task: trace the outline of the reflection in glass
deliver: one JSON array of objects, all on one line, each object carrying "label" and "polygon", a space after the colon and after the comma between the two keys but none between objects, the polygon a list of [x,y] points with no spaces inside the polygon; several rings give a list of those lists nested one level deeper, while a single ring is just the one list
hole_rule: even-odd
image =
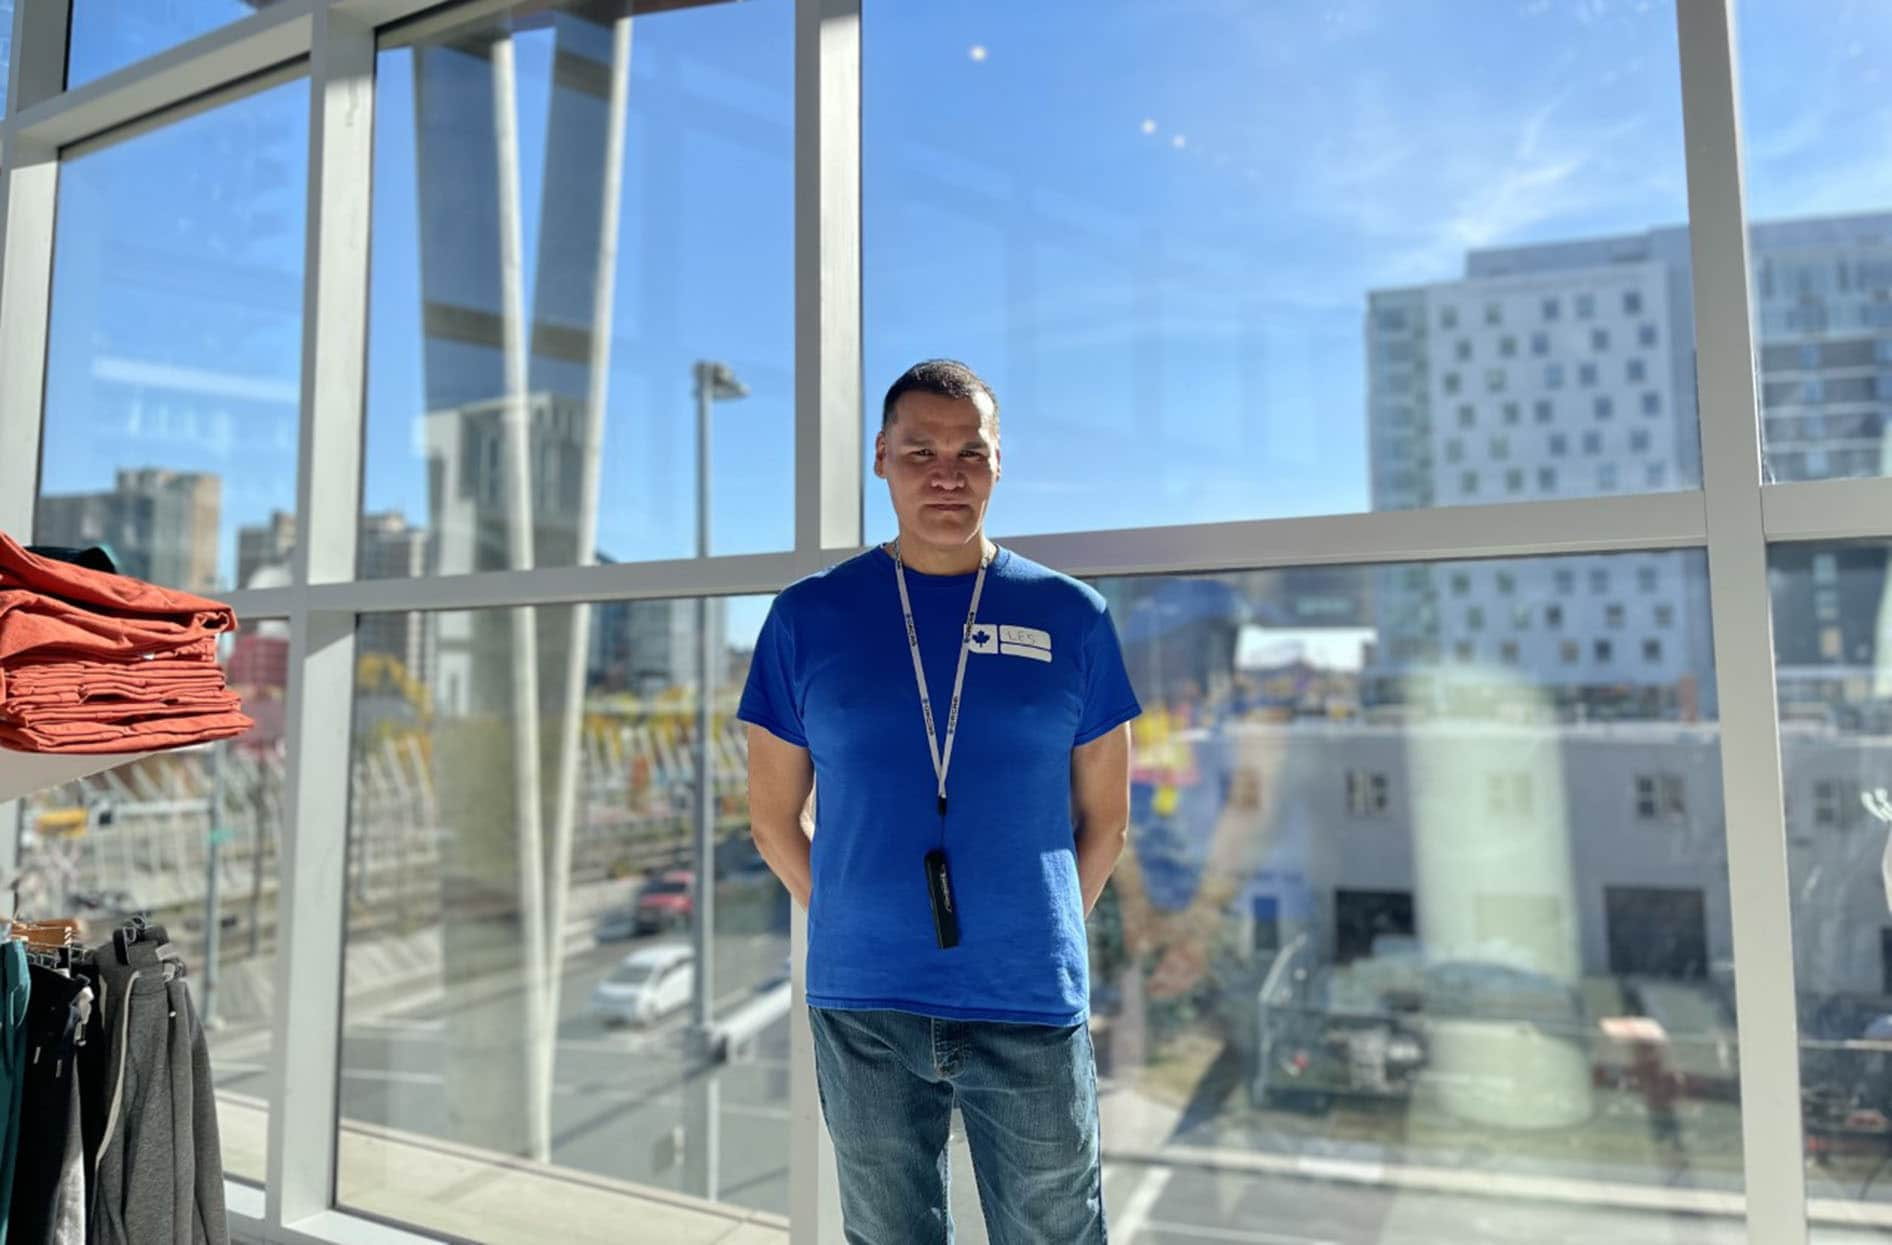
[{"label": "reflection in glass", "polygon": [[[1092,921],[1093,1010],[1113,1233],[1206,1238],[1266,1223],[1349,1244],[1461,1238],[1563,1240],[1605,1229],[1641,1243],[1708,1239],[1689,1208],[1713,1207],[1731,1241],[1742,1239],[1742,1172],[1728,890],[1705,562],[1695,553],[1103,580],[1145,714],[1137,724],[1130,847]],[[1653,634],[1657,602],[1680,614],[1660,661],[1599,663],[1589,655],[1612,606],[1626,607],[1623,636]],[[1589,578],[1607,585],[1594,599],[1569,597],[1560,633],[1509,607]],[[1598,1182],[1591,1202],[1545,1202],[1543,1180]],[[1481,630],[1437,602],[1445,590],[1485,607]],[[1648,1186],[1631,1212],[1603,1186]],[[1385,1176],[1359,1184],[1362,1163]]]},{"label": "reflection in glass", "polygon": [[242,630],[224,640],[219,657],[255,728],[239,739],[159,753],[31,797],[22,804],[20,913],[78,916],[87,941],[104,940],[128,915],[141,914],[164,927],[183,958],[208,1043],[216,1086],[224,1170],[230,1176],[258,1184],[264,1182],[279,883],[278,864],[285,795],[284,714],[289,638],[286,622],[244,620]]},{"label": "reflection in glass", "polygon": [[[991,381],[1006,412],[1008,485],[994,511],[995,532],[1088,530],[1697,487],[1700,482],[1674,6],[1498,5],[1470,13],[1450,5],[1219,5],[1188,20],[1135,0],[1010,4],[990,1],[944,6],[868,3],[863,20],[863,297],[870,428],[879,391],[916,358],[963,357]],[[1546,433],[1590,426],[1593,395],[1557,402],[1553,427],[1515,436],[1508,460],[1473,449],[1462,467],[1446,469],[1443,442],[1457,430],[1511,427],[1579,370],[1618,413],[1609,441],[1582,471],[1543,472]],[[1648,391],[1661,404],[1647,448],[1631,448],[1623,424]],[[892,527],[878,489],[866,490],[868,529]]]},{"label": "reflection in glass", "polygon": [[70,37],[67,70],[67,89],[71,89],[264,9],[281,0],[71,0]]},{"label": "reflection in glass", "polygon": [[1892,1186],[1884,1159],[1892,1152],[1892,870],[1892,799],[1892,656],[1885,647],[1892,611],[1887,575],[1888,545],[1778,546],[1769,553],[1790,871],[1808,1190],[1818,1223],[1820,1199],[1865,1203],[1866,1223],[1883,1230],[1892,1225]]},{"label": "reflection in glass", "polygon": [[[715,520],[715,553],[779,550],[792,544],[792,105],[789,3],[641,5],[525,4],[456,21],[432,16],[385,33],[378,53],[372,304],[364,517],[395,524],[412,556],[385,557],[364,541],[363,578],[691,556],[698,542],[691,511]],[[720,480],[721,513],[711,516],[710,477]]]},{"label": "reflection in glass", "polygon": [[[788,1208],[788,897],[755,850],[746,823],[746,735],[732,715],[767,600],[687,600],[364,616],[358,631],[338,1160],[340,1203],[433,1230],[486,1241],[620,1240],[627,1213],[650,1240],[693,1239],[750,1212],[680,1207],[657,1196],[665,1189],[783,1216]],[[497,1208],[485,1198],[497,1163],[531,1173]],[[712,704],[701,712],[701,653],[711,653]],[[574,653],[583,676],[576,695],[564,695]]]},{"label": "reflection in glass", "polygon": [[286,563],[258,581],[261,564],[237,553],[267,540],[271,512],[294,507],[300,380],[308,85],[291,81],[61,162],[53,261],[42,467],[35,534],[41,544],[108,546],[121,571],[199,593],[288,581]]}]

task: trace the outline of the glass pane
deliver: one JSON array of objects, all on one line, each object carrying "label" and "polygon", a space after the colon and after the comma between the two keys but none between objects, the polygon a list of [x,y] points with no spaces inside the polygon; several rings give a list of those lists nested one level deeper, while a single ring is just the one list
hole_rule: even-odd
[{"label": "glass pane", "polygon": [[[358,633],[337,1191],[340,1205],[461,1238],[493,1242],[620,1242],[627,1234],[654,1241],[721,1239],[754,1212],[784,1230],[788,1203],[788,895],[756,853],[746,819],[746,733],[733,714],[767,598],[363,616]],[[712,775],[714,885],[706,885],[697,843],[700,772]],[[705,1056],[693,1040],[702,1019],[747,1033],[725,1056]],[[713,683],[711,730],[698,732],[703,634]],[[700,971],[697,935],[709,905],[709,980]],[[666,1195],[678,1191],[710,1201],[687,1206]]]},{"label": "glass pane", "polygon": [[35,535],[44,544],[109,546],[122,572],[200,593],[286,581],[286,562],[273,556],[294,527],[305,235],[308,85],[290,82],[61,163],[53,263],[42,469]]},{"label": "glass pane", "polygon": [[70,41],[67,68],[67,87],[74,88],[263,9],[280,0],[71,0]]},{"label": "glass pane", "polygon": [[[906,366],[929,356],[961,357],[991,380],[1005,415],[1008,485],[992,513],[996,533],[1100,529],[1692,488],[1699,484],[1678,63],[1673,5],[1448,4],[1159,6],[1128,0],[1018,4],[984,0],[948,6],[868,4],[864,24],[864,314],[869,433],[879,428],[881,393]],[[891,513],[869,486],[868,533],[890,531]]]},{"label": "glass pane", "polygon": [[[1248,1239],[1255,1226],[1337,1245],[1448,1240],[1744,1241],[1740,1121],[1725,842],[1705,560],[1697,553],[1674,553],[1103,580],[1145,714],[1135,726],[1131,843],[1091,921],[1092,1007],[1112,1233],[1137,1241]],[[1621,631],[1603,621],[1612,603],[1627,609]],[[1160,1157],[1111,1164],[1109,1151]]]},{"label": "glass pane", "polygon": [[1886,475],[1892,468],[1887,429],[1892,407],[1892,187],[1884,161],[1870,155],[1885,133],[1885,65],[1892,52],[1892,32],[1881,5],[1840,5],[1813,23],[1792,0],[1739,0],[1745,179],[1751,233],[1750,262],[1760,335],[1764,452],[1770,481]]},{"label": "glass pane", "polygon": [[1892,879],[1887,848],[1892,816],[1892,653],[1888,648],[1888,544],[1776,546],[1770,559],[1800,1035],[1802,1094],[1810,1210],[1817,1242],[1851,1240],[1840,1224],[1892,1228],[1881,1161],[1892,1148]]},{"label": "glass pane", "polygon": [[279,859],[285,795],[284,713],[289,637],[286,622],[243,620],[243,629],[220,646],[226,679],[257,726],[237,740],[158,753],[22,801],[20,913],[78,916],[84,942],[109,944],[112,930],[128,916],[140,913],[164,928],[183,959],[210,1053],[225,1175],[259,1184],[264,1183],[279,884]]},{"label": "glass pane", "polygon": [[[698,507],[708,506],[709,550],[721,554],[782,550],[793,546],[792,3],[640,5],[531,3],[444,29],[433,21],[387,38],[378,57],[372,303],[363,524],[394,542],[388,552],[364,541],[360,574],[369,578],[691,556],[698,551]],[[699,424],[709,424],[709,455],[697,452]]]},{"label": "glass pane", "polygon": [[0,0],[0,116],[4,116],[7,110],[8,92],[10,77],[12,28],[13,24],[13,0]]}]

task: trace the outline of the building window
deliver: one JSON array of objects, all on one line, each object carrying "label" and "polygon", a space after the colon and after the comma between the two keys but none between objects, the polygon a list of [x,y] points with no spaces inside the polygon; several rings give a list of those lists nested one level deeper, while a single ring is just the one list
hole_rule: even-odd
[{"label": "building window", "polygon": [[1542,318],[1547,322],[1557,321],[1560,317],[1561,311],[1561,301],[1555,297],[1545,298],[1542,304]]},{"label": "building window", "polygon": [[1639,819],[1646,821],[1676,821],[1686,818],[1685,790],[1681,775],[1673,773],[1638,774],[1635,778],[1636,813]]},{"label": "building window", "polygon": [[1554,492],[1557,487],[1557,476],[1554,468],[1547,466],[1538,467],[1538,485],[1541,492]]},{"label": "building window", "polygon": [[1531,629],[1533,613],[1533,607],[1523,604],[1513,606],[1512,619],[1513,630],[1526,631]]},{"label": "building window", "polygon": [[1659,415],[1661,411],[1661,398],[1659,393],[1655,391],[1647,391],[1642,394],[1641,401],[1641,408],[1644,414],[1651,416]]},{"label": "building window", "polygon": [[1652,348],[1656,346],[1658,339],[1656,327],[1652,324],[1645,323],[1639,327],[1638,339],[1639,345],[1645,348]]},{"label": "building window", "polygon": [[1659,462],[1647,464],[1647,483],[1649,488],[1658,489],[1666,486],[1667,478],[1667,469],[1666,464]]},{"label": "building window", "polygon": [[1458,309],[1454,306],[1446,306],[1441,308],[1440,315],[1440,322],[1441,328],[1449,330],[1458,327]]},{"label": "building window", "polygon": [[1461,596],[1469,594],[1471,587],[1470,576],[1465,573],[1454,573],[1450,579],[1452,595]]},{"label": "building window", "polygon": [[1504,402],[1502,413],[1503,423],[1508,426],[1515,426],[1520,423],[1521,415],[1521,404],[1515,401]]},{"label": "building window", "polygon": [[1562,363],[1552,363],[1545,366],[1545,387],[1552,389],[1558,389],[1563,386],[1565,379],[1565,372]]},{"label": "building window", "polygon": [[1663,656],[1661,640],[1657,638],[1646,638],[1643,643],[1643,655],[1645,662],[1653,664],[1661,662]]},{"label": "building window", "polygon": [[1468,664],[1473,661],[1474,655],[1473,645],[1468,641],[1459,641],[1454,646],[1454,657],[1460,664]]},{"label": "building window", "polygon": [[1537,424],[1548,424],[1554,421],[1554,405],[1549,399],[1538,399],[1534,405],[1534,414]]},{"label": "building window", "polygon": [[1349,815],[1356,817],[1375,817],[1385,815],[1389,805],[1389,780],[1385,772],[1348,769],[1345,775],[1346,804]]},{"label": "building window", "polygon": [[1484,323],[1489,326],[1496,326],[1502,324],[1502,305],[1496,302],[1490,302],[1485,305],[1484,314]]},{"label": "building window", "polygon": [[1506,640],[1501,643],[1500,650],[1500,658],[1503,665],[1516,666],[1519,662],[1519,644],[1513,640]]},{"label": "building window", "polygon": [[1531,342],[1531,351],[1534,356],[1546,356],[1549,352],[1550,343],[1548,333],[1541,331],[1537,331],[1532,333]]},{"label": "building window", "polygon": [[1666,629],[1673,627],[1674,617],[1674,606],[1667,604],[1660,604],[1655,607],[1654,616],[1656,626]]},{"label": "building window", "polygon": [[1506,384],[1506,371],[1501,368],[1487,369],[1485,376],[1485,384],[1488,392],[1495,393],[1504,391]]},{"label": "building window", "polygon": [[1471,360],[1473,352],[1473,343],[1468,339],[1461,339],[1456,343],[1455,354],[1457,360],[1462,362]]},{"label": "building window", "polygon": [[1560,641],[1559,650],[1560,660],[1563,665],[1570,666],[1578,664],[1580,657],[1580,648],[1577,642],[1572,640]]},{"label": "building window", "polygon": [[1814,584],[1829,585],[1837,582],[1837,560],[1835,554],[1825,552],[1814,555],[1811,568]]},{"label": "building window", "polygon": [[1566,568],[1556,570],[1554,575],[1556,588],[1561,595],[1568,595],[1575,591],[1575,571]]},{"label": "building window", "polygon": [[1509,457],[1509,441],[1507,437],[1501,436],[1493,436],[1488,443],[1488,453],[1491,458],[1497,460],[1503,460]]},{"label": "building window", "polygon": [[1476,632],[1484,630],[1485,616],[1482,607],[1474,606],[1468,609],[1466,615],[1466,626],[1468,630]]},{"label": "building window", "polygon": [[1447,464],[1457,464],[1461,462],[1463,457],[1463,445],[1458,439],[1448,439],[1444,447],[1444,458]]},{"label": "building window", "polygon": [[1586,293],[1577,295],[1575,299],[1575,315],[1580,319],[1588,319],[1593,317],[1595,313],[1595,303],[1593,295]]},{"label": "building window", "polygon": [[1624,605],[1617,603],[1612,603],[1606,606],[1605,615],[1606,625],[1613,629],[1621,629],[1625,623],[1626,611]]},{"label": "building window", "polygon": [[1568,444],[1567,437],[1564,433],[1554,433],[1549,436],[1547,443],[1547,452],[1554,457],[1566,456]]},{"label": "building window", "polygon": [[1444,394],[1453,395],[1459,393],[1461,385],[1459,374],[1455,372],[1445,372],[1442,377],[1442,387]]},{"label": "building window", "polygon": [[1608,331],[1600,327],[1592,330],[1591,337],[1591,342],[1593,350],[1600,352],[1608,350],[1610,342]]},{"label": "building window", "polygon": [[1515,358],[1517,354],[1517,341],[1514,335],[1506,335],[1500,338],[1499,347],[1500,358]]},{"label": "building window", "polygon": [[1578,370],[1578,384],[1583,387],[1592,387],[1596,385],[1598,377],[1597,366],[1593,363],[1581,363]]},{"label": "building window", "polygon": [[1651,439],[1649,433],[1645,430],[1636,430],[1631,433],[1629,442],[1631,451],[1638,453],[1646,453],[1651,447]]},{"label": "building window", "polygon": [[1520,468],[1512,468],[1507,470],[1505,480],[1507,493],[1514,494],[1522,493],[1524,486],[1524,471]]},{"label": "building window", "polygon": [[1598,567],[1590,569],[1589,576],[1589,583],[1590,591],[1595,594],[1605,594],[1609,589],[1610,576],[1607,568]]},{"label": "building window", "polygon": [[1597,395],[1592,406],[1596,419],[1609,419],[1613,417],[1613,399],[1607,395]]},{"label": "building window", "polygon": [[1547,629],[1556,630],[1561,628],[1563,620],[1563,611],[1561,605],[1552,604],[1545,607],[1545,624]]},{"label": "building window", "polygon": [[1657,568],[1650,566],[1639,567],[1637,573],[1638,587],[1642,592],[1647,593],[1656,591],[1658,584],[1658,573]]},{"label": "building window", "polygon": [[1593,653],[1595,661],[1601,664],[1607,664],[1613,660],[1613,646],[1611,640],[1599,638],[1593,642]]},{"label": "building window", "polygon": [[1819,779],[1813,786],[1814,823],[1819,826],[1849,828],[1857,825],[1862,808],[1857,792],[1847,784],[1835,779]]},{"label": "building window", "polygon": [[1487,807],[1490,814],[1496,816],[1526,816],[1532,811],[1533,797],[1531,774],[1522,770],[1487,774]]},{"label": "building window", "polygon": [[1460,483],[1460,490],[1464,495],[1475,495],[1478,491],[1479,479],[1477,471],[1466,471],[1461,474]]},{"label": "building window", "polygon": [[1515,592],[1516,584],[1514,573],[1506,571],[1499,571],[1495,577],[1495,585],[1498,593],[1508,595]]},{"label": "building window", "polygon": [[1828,626],[1821,629],[1820,638],[1820,653],[1823,660],[1833,661],[1841,659],[1844,651],[1842,629],[1837,626]]},{"label": "building window", "polygon": [[1631,358],[1626,365],[1626,378],[1629,383],[1642,383],[1646,381],[1647,371],[1646,362],[1640,358]]},{"label": "building window", "polygon": [[1469,404],[1461,404],[1457,409],[1457,420],[1460,428],[1470,428],[1474,426],[1476,421],[1476,415],[1475,408]]},{"label": "building window", "polygon": [[1634,290],[1624,291],[1623,300],[1623,310],[1625,315],[1629,316],[1640,315],[1643,303],[1641,292]]},{"label": "building window", "polygon": [[1602,448],[1602,437],[1599,432],[1591,431],[1584,433],[1582,440],[1583,449],[1586,454],[1593,455],[1601,454]]}]

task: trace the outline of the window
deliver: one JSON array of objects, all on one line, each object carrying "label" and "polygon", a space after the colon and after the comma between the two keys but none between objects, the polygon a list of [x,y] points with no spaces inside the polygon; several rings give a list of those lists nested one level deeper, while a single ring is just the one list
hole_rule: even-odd
[{"label": "window", "polygon": [[1686,818],[1685,788],[1681,774],[1665,772],[1636,774],[1634,785],[1637,818],[1644,821],[1676,821]]},{"label": "window", "polygon": [[1659,575],[1656,567],[1644,566],[1637,569],[1637,578],[1639,590],[1645,593],[1651,593],[1657,590]]},{"label": "window", "polygon": [[1500,649],[1500,659],[1502,664],[1515,667],[1519,662],[1519,644],[1513,640],[1506,640],[1501,642]]},{"label": "window", "polygon": [[1607,626],[1613,629],[1619,629],[1623,627],[1625,620],[1625,608],[1622,604],[1612,603],[1605,608],[1605,621]]},{"label": "window", "polygon": [[1550,399],[1539,399],[1534,404],[1534,416],[1537,423],[1545,425],[1554,421],[1554,405]]},{"label": "window", "polygon": [[1593,643],[1593,650],[1594,660],[1600,664],[1608,664],[1613,658],[1613,645],[1609,639],[1597,638]]},{"label": "window", "polygon": [[1863,807],[1856,788],[1836,779],[1824,778],[1815,781],[1813,785],[1814,822],[1816,826],[1832,828],[1851,828],[1858,825]]},{"label": "window", "polygon": [[1450,583],[1452,594],[1456,596],[1463,596],[1468,594],[1471,589],[1470,575],[1463,573],[1454,573],[1451,577]]},{"label": "window", "polygon": [[1474,659],[1474,645],[1468,641],[1459,641],[1454,644],[1454,656],[1456,661],[1461,664],[1470,664]]},{"label": "window", "polygon": [[1536,331],[1531,334],[1531,353],[1535,356],[1543,356],[1548,355],[1550,348],[1550,340],[1548,332]]},{"label": "window", "polygon": [[1569,666],[1578,664],[1580,660],[1580,645],[1574,640],[1564,640],[1559,643],[1559,652],[1560,660],[1563,665]]},{"label": "window", "polygon": [[1500,367],[1486,370],[1485,377],[1485,386],[1487,391],[1493,393],[1502,392],[1506,386],[1506,371]]},{"label": "window", "polygon": [[1814,555],[1811,560],[1812,580],[1815,585],[1831,585],[1838,582],[1837,556],[1830,552],[1823,552]]},{"label": "window", "polygon": [[1558,389],[1563,386],[1565,379],[1565,374],[1563,365],[1559,363],[1553,363],[1545,365],[1545,387],[1552,389]]},{"label": "window", "polygon": [[1460,428],[1470,428],[1474,426],[1476,421],[1476,410],[1471,404],[1461,404],[1457,409],[1457,420]]},{"label": "window", "polygon": [[1487,811],[1494,816],[1527,816],[1532,812],[1533,798],[1533,783],[1529,772],[1515,771],[1487,774]]},{"label": "window", "polygon": [[1543,299],[1542,308],[1542,317],[1547,323],[1560,319],[1561,306],[1559,299],[1552,297]]},{"label": "window", "polygon": [[[70,90],[250,15],[255,9],[245,0],[193,0],[186,4],[153,4],[143,0],[73,0],[71,5],[70,38],[66,84]],[[13,4],[0,3],[0,12],[10,23]],[[0,87],[4,87],[4,74],[0,74]]]},{"label": "window", "polygon": [[205,595],[245,586],[265,563],[272,572],[286,573],[287,550],[247,560],[242,553],[269,546],[275,519],[296,509],[309,86],[292,80],[61,160],[58,171],[38,506],[33,537],[41,544],[79,546],[108,543],[121,573]]},{"label": "window", "polygon": [[1455,355],[1457,360],[1462,362],[1471,360],[1473,352],[1473,342],[1468,339],[1460,339],[1455,345]]},{"label": "window", "polygon": [[1582,445],[1584,453],[1590,455],[1596,455],[1602,453],[1602,436],[1600,432],[1590,431],[1584,433],[1582,439]]},{"label": "window", "polygon": [[1509,438],[1502,436],[1493,436],[1488,443],[1488,454],[1491,459],[1502,460],[1509,457]]},{"label": "window", "polygon": [[1598,372],[1595,363],[1579,363],[1578,374],[1578,384],[1583,387],[1592,387],[1596,385],[1598,377]]},{"label": "window", "polygon": [[1651,447],[1651,439],[1648,431],[1639,429],[1631,432],[1629,439],[1629,445],[1632,452],[1637,453],[1647,453]]},{"label": "window", "polygon": [[1644,348],[1654,348],[1658,341],[1656,325],[1645,323],[1640,326],[1638,332],[1638,344]]},{"label": "window", "polygon": [[1823,660],[1832,661],[1840,660],[1844,654],[1843,631],[1837,626],[1827,626],[1820,629],[1820,656]]},{"label": "window", "polygon": [[1554,457],[1561,457],[1567,455],[1568,445],[1568,440],[1566,435],[1562,433],[1553,433],[1547,439],[1547,453]]},{"label": "window", "polygon": [[1512,626],[1514,630],[1527,631],[1531,629],[1534,611],[1532,606],[1524,604],[1518,604],[1513,607],[1512,616]]},{"label": "window", "polygon": [[1481,607],[1473,606],[1466,611],[1466,628],[1471,631],[1480,631],[1484,629],[1485,621],[1485,614]]},{"label": "window", "polygon": [[1478,492],[1479,478],[1477,471],[1466,471],[1460,474],[1460,492],[1466,495],[1474,495]]},{"label": "window", "polygon": [[1595,313],[1595,300],[1592,294],[1584,293],[1576,296],[1575,303],[1575,313],[1578,319],[1591,319]]},{"label": "window", "polygon": [[1497,592],[1502,595],[1510,595],[1516,591],[1516,578],[1510,571],[1501,571],[1496,573],[1494,581]]},{"label": "window", "polygon": [[1557,592],[1563,595],[1569,595],[1574,592],[1575,582],[1575,572],[1567,568],[1559,568],[1555,573],[1555,583]]},{"label": "window", "polygon": [[1447,305],[1440,309],[1440,325],[1442,329],[1449,330],[1455,329],[1459,324],[1458,309],[1454,306]]},{"label": "window", "polygon": [[1553,604],[1545,606],[1545,625],[1548,630],[1555,630],[1561,628],[1563,621],[1563,610],[1560,605]]},{"label": "window", "polygon": [[1463,457],[1463,444],[1455,438],[1446,440],[1444,447],[1444,461],[1449,464],[1456,464],[1461,462]]},{"label": "window", "polygon": [[1505,476],[1505,485],[1507,493],[1514,494],[1520,493],[1524,490],[1525,476],[1523,469],[1514,467],[1507,470]]},{"label": "window", "polygon": [[1515,401],[1508,401],[1503,405],[1502,414],[1503,423],[1507,426],[1515,426],[1520,423],[1521,415],[1521,404]]},{"label": "window", "polygon": [[1673,626],[1674,618],[1674,609],[1672,605],[1666,604],[1658,604],[1654,610],[1654,617],[1656,626],[1667,629]]},{"label": "window", "polygon": [[[592,549],[624,563],[695,555],[695,367],[711,349],[735,385],[710,385],[710,554],[777,552],[794,546],[794,481],[762,464],[794,457],[794,74],[791,5],[770,0],[743,7],[680,6],[638,21],[631,59],[635,81],[615,125],[629,134],[624,160],[605,161],[612,32],[582,0],[444,11],[426,24],[385,30],[376,56],[368,361],[362,482],[363,523],[385,513],[400,521],[402,544],[384,557],[364,541],[358,573],[377,578],[551,567],[580,561],[573,525],[592,526]],[[494,159],[492,128],[457,118],[494,116],[495,88],[486,49],[505,36],[515,54],[521,289],[503,297],[499,214],[468,209],[467,188]],[[523,346],[535,538],[514,546],[505,537],[512,452],[507,436],[509,338]],[[614,247],[613,290],[602,306],[587,292]],[[712,90],[747,119],[713,121],[703,92]],[[688,72],[649,73],[656,63],[699,66],[720,83],[712,89]],[[594,513],[576,514],[588,462],[596,473]],[[736,44],[770,50],[746,59],[719,55]],[[618,205],[615,221],[600,219],[607,193]],[[622,164],[618,186],[605,187],[604,174]],[[593,324],[608,309],[614,326]]]},{"label": "window", "polygon": [[1609,590],[1610,578],[1610,572],[1605,568],[1592,568],[1589,574],[1589,583],[1590,591],[1595,594],[1603,594]]},{"label": "window", "polygon": [[1488,302],[1484,309],[1484,321],[1487,326],[1498,326],[1503,322],[1502,305],[1496,302]]},{"label": "window", "polygon": [[1389,804],[1389,778],[1385,772],[1348,769],[1345,774],[1346,807],[1349,815],[1355,817],[1378,817],[1386,814]]},{"label": "window", "polygon": [[1657,638],[1648,638],[1643,641],[1643,655],[1645,662],[1652,664],[1660,663],[1663,655],[1661,641]]},{"label": "window", "polygon": [[1624,291],[1622,303],[1624,316],[1633,316],[1641,314],[1643,303],[1641,292],[1634,290]]},{"label": "window", "polygon": [[1608,330],[1601,328],[1594,328],[1591,334],[1591,343],[1593,350],[1600,352],[1605,351],[1609,348],[1610,340]]},{"label": "window", "polygon": [[1607,395],[1598,395],[1593,402],[1593,409],[1596,419],[1608,419],[1613,417],[1613,400]]},{"label": "window", "polygon": [[1641,395],[1641,407],[1644,414],[1650,416],[1660,415],[1662,407],[1660,393],[1653,391],[1647,391]]},{"label": "window", "polygon": [[1557,491],[1557,474],[1555,468],[1548,466],[1540,466],[1537,473],[1539,490],[1547,493]]},{"label": "window", "polygon": [[1517,340],[1515,336],[1505,335],[1499,340],[1499,353],[1501,358],[1514,358],[1517,354]]},{"label": "window", "polygon": [[1634,384],[1643,383],[1647,376],[1647,366],[1646,361],[1640,358],[1630,358],[1626,364],[1626,382]]}]

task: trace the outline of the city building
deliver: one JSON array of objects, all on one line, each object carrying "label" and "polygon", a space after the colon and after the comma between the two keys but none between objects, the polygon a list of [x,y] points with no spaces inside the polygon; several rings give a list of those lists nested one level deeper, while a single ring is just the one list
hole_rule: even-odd
[{"label": "city building", "polygon": [[47,494],[40,498],[35,537],[42,543],[73,546],[106,545],[122,573],[203,594],[223,589],[218,576],[218,533],[220,517],[221,481],[218,475],[156,468],[120,469],[110,492]]}]

